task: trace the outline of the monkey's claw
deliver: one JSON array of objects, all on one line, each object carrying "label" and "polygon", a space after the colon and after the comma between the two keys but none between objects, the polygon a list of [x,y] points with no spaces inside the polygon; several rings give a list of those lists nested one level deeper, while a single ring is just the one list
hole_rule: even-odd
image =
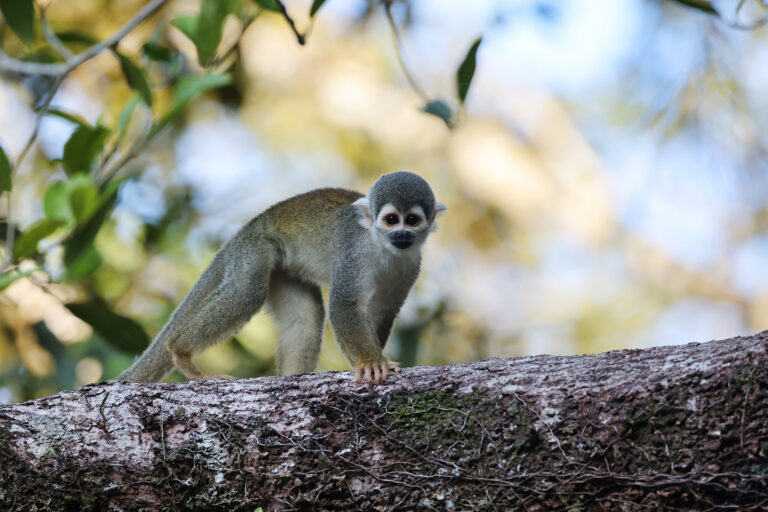
[{"label": "monkey's claw", "polygon": [[401,370],[398,363],[389,361],[377,361],[379,362],[364,363],[359,365],[355,370],[356,380],[359,384],[365,382],[371,385],[380,384],[385,382],[390,372],[399,373]]}]

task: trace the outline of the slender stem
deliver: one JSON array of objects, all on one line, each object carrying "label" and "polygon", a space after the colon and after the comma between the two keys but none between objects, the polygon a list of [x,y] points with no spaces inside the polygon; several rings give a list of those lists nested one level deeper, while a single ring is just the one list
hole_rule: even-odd
[{"label": "slender stem", "polygon": [[305,45],[305,35],[299,32],[293,20],[288,13],[283,3],[282,2],[278,2],[280,9],[280,13],[286,20],[297,38],[298,43],[301,45]]},{"label": "slender stem", "polygon": [[[17,170],[32,147],[38,135],[42,120],[48,110],[53,98],[64,80],[64,74],[62,76],[55,78],[38,111],[34,128],[23,149],[14,163],[13,170]],[[11,215],[11,208],[12,204],[10,190],[7,194],[7,228],[5,240],[6,253],[0,268],[5,272],[13,259],[14,241],[15,229],[12,224]]]},{"label": "slender stem", "polygon": [[8,269],[13,259],[15,232],[15,228],[12,222],[12,218],[11,214],[12,210],[12,195],[10,190],[6,194],[7,205],[6,226],[6,241],[5,245],[6,253],[3,259],[2,265],[0,265],[0,269],[4,272]]},{"label": "slender stem", "polygon": [[[98,55],[105,50],[114,46],[143,21],[159,10],[168,0],[152,0],[143,7],[124,25],[110,37],[96,44],[79,54],[73,54],[54,34],[45,15],[45,10],[41,11],[41,20],[44,37],[54,50],[67,60],[63,63],[37,63],[20,61],[10,57],[0,49],[0,73],[4,72],[53,77],[53,82],[37,113],[37,119],[33,131],[15,162],[13,169],[17,170],[33,146],[39,132],[42,120],[48,111],[53,98],[68,74],[77,67]],[[13,261],[15,230],[12,221],[12,200],[11,193],[7,192],[7,228],[5,238],[6,253],[0,266],[4,272]],[[113,176],[118,171],[147,144],[145,139],[141,144],[137,145],[111,172],[108,176]]]},{"label": "slender stem", "polygon": [[41,9],[40,13],[42,32],[45,39],[54,51],[61,57],[66,60],[73,58],[76,55],[66,47],[53,31],[46,14],[46,9]]},{"label": "slender stem", "polygon": [[147,146],[151,142],[152,138],[145,135],[142,139],[133,146],[130,151],[123,156],[119,161],[101,176],[97,178],[97,185],[101,186],[111,181],[118,173],[123,168],[132,160],[138,156]]},{"label": "slender stem", "polygon": [[18,169],[21,163],[33,145],[37,138],[42,121],[48,110],[53,99],[63,82],[66,75],[62,75],[55,78],[43,101],[37,109],[37,118],[34,128],[23,149],[16,161],[13,169]]},{"label": "slender stem", "polygon": [[93,58],[105,50],[115,45],[144,20],[160,9],[160,8],[170,0],[152,0],[138,11],[136,15],[110,37],[92,46],[83,52],[75,55],[63,63],[40,63],[20,61],[9,56],[0,49],[0,72],[9,72],[32,75],[56,76],[64,75],[85,62]]},{"label": "slender stem", "polygon": [[[250,25],[258,16],[258,15],[254,17],[244,21],[241,30],[240,35],[235,43],[225,52],[214,60],[212,67],[216,68],[221,65],[221,63],[225,61],[238,49],[240,41],[243,35],[247,29]],[[262,12],[264,11],[259,11],[259,15]]]},{"label": "slender stem", "polygon": [[424,102],[428,102],[430,98],[418,84],[410,72],[404,60],[402,52],[402,43],[399,32],[391,12],[391,1],[387,0],[384,4],[386,14],[393,36],[397,59],[410,86],[422,99]]}]

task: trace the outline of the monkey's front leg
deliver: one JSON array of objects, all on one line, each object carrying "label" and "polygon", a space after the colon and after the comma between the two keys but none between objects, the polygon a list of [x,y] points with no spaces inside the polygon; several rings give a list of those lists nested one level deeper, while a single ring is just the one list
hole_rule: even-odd
[{"label": "monkey's front leg", "polygon": [[401,370],[397,364],[386,359],[371,326],[371,322],[364,314],[356,301],[342,298],[332,290],[330,294],[329,307],[329,314],[332,326],[337,339],[343,351],[355,369],[355,375],[358,382],[366,382],[370,384],[378,384],[384,382],[391,371],[398,372]]}]

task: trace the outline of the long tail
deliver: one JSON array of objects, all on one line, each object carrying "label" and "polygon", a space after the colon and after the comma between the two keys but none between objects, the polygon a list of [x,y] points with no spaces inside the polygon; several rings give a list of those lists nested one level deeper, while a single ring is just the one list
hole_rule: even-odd
[{"label": "long tail", "polygon": [[170,354],[166,349],[164,336],[164,332],[161,331],[141,356],[126,370],[118,377],[118,380],[137,382],[155,382],[160,380],[174,368],[174,364]]}]

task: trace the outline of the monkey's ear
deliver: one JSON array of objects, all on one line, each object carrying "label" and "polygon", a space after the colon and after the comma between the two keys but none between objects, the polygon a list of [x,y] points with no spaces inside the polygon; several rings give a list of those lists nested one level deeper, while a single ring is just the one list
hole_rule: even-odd
[{"label": "monkey's ear", "polygon": [[359,216],[358,222],[363,228],[367,229],[371,229],[374,225],[374,221],[369,199],[366,197],[362,197],[351,204],[358,210]]},{"label": "monkey's ear", "polygon": [[436,219],[443,215],[448,209],[447,206],[440,202],[436,202],[434,209],[431,216],[430,223],[430,232],[434,232],[438,230],[438,226],[436,222],[435,223]]}]

